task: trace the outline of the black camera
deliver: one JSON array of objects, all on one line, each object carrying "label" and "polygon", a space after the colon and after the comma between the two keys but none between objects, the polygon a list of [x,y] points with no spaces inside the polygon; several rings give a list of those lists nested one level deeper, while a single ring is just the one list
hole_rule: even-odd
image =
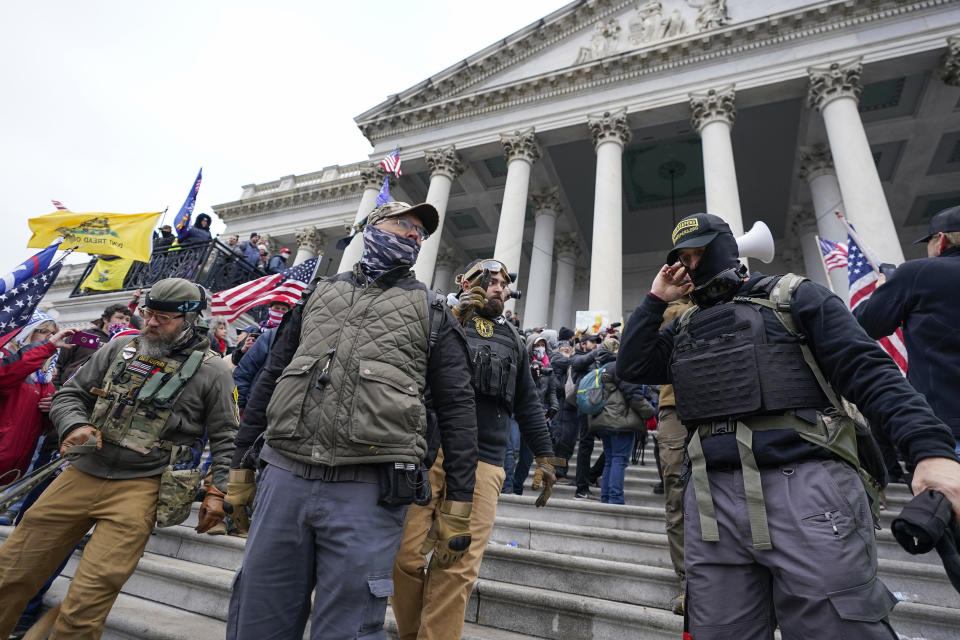
[{"label": "black camera", "polygon": [[510,298],[515,299],[520,299],[523,293],[519,290],[511,290],[509,296]]}]

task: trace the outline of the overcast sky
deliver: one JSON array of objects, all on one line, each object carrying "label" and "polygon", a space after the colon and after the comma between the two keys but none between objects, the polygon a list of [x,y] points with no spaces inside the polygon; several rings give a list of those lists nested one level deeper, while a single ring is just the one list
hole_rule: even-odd
[{"label": "overcast sky", "polygon": [[241,186],[365,159],[372,150],[352,118],[384,100],[563,6],[564,0],[487,0],[482,3],[429,0],[218,2],[168,0],[162,3],[59,0],[48,2],[5,2],[0,12],[0,220],[7,242],[0,274],[38,250],[25,248],[30,234],[26,219],[52,212],[51,198],[60,200],[73,211],[132,213],[170,209],[168,220],[178,211],[201,165],[205,173],[194,215],[240,197]]}]

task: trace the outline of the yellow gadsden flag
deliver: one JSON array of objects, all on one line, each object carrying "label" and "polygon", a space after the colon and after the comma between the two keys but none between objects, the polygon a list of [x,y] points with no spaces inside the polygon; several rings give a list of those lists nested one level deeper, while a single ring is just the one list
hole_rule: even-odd
[{"label": "yellow gadsden flag", "polygon": [[103,213],[77,213],[65,211],[58,211],[40,217],[30,218],[28,222],[33,234],[27,246],[41,248],[47,246],[58,237],[64,237],[62,248],[76,247],[79,252],[115,256],[149,262],[151,254],[151,232],[162,212],[129,214]]},{"label": "yellow gadsden flag", "polygon": [[100,258],[91,272],[83,281],[80,288],[102,291],[120,290],[123,286],[124,280],[135,260],[128,258]]}]

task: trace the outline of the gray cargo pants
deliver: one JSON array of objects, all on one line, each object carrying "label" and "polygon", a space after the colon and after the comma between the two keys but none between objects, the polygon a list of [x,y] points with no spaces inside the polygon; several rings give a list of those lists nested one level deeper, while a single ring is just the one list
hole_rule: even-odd
[{"label": "gray cargo pants", "polygon": [[866,494],[855,471],[840,461],[812,460],[760,471],[773,550],[757,551],[753,548],[741,471],[709,471],[709,479],[719,527],[719,542],[703,542],[693,482],[688,483],[684,501],[685,554],[690,630],[695,640],[771,640],[778,623],[783,640],[818,638],[896,639],[886,618],[897,601],[877,577],[876,539]]},{"label": "gray cargo pants", "polygon": [[336,640],[345,639],[386,640],[383,625],[388,596],[393,594],[392,568],[401,537],[407,507],[389,508],[378,505],[379,485],[365,482],[331,482],[304,479],[269,463],[262,474],[242,566],[235,578],[229,607],[227,634],[228,640],[286,640],[302,637],[311,607],[310,596],[315,587],[310,635],[313,640]]}]

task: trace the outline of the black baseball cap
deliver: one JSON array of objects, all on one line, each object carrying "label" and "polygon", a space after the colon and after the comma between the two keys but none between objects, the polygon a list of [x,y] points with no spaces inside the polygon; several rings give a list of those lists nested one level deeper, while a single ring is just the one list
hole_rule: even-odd
[{"label": "black baseball cap", "polygon": [[941,232],[946,233],[960,231],[960,205],[943,210],[934,215],[930,220],[928,234],[914,242],[914,244],[920,244],[928,242],[933,236]]},{"label": "black baseball cap", "polygon": [[705,213],[699,213],[683,218],[675,227],[671,236],[673,247],[667,258],[667,264],[673,264],[677,261],[679,249],[703,247],[710,243],[719,233],[731,233],[730,228],[724,220],[718,216]]}]

